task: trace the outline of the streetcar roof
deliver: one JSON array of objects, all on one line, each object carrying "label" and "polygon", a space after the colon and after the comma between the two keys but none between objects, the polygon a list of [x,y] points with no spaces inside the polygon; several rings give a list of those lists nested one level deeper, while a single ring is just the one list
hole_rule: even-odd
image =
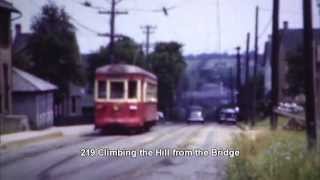
[{"label": "streetcar roof", "polygon": [[157,79],[157,78],[154,74],[139,67],[134,65],[120,64],[117,64],[113,65],[109,65],[103,66],[99,68],[96,70],[96,74],[101,74],[106,75],[104,74],[114,75],[131,74],[139,74],[147,76],[152,78]]}]

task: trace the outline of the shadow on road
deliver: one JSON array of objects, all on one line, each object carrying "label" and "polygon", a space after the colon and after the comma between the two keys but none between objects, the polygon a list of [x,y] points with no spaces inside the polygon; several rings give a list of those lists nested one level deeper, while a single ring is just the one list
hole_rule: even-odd
[{"label": "shadow on road", "polygon": [[139,135],[148,132],[152,130],[147,130],[140,128],[127,128],[115,126],[114,127],[110,127],[106,129],[102,129],[96,130],[91,133],[83,135],[85,137],[96,137],[113,136],[130,136]]}]

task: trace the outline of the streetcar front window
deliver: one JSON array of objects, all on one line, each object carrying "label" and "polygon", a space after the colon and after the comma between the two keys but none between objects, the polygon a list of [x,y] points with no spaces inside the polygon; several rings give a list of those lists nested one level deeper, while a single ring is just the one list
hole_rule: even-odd
[{"label": "streetcar front window", "polygon": [[105,99],[107,96],[107,90],[106,92],[107,88],[107,84],[106,81],[99,80],[97,84],[98,88],[97,97],[100,99]]},{"label": "streetcar front window", "polygon": [[111,81],[110,84],[111,91],[110,92],[110,99],[124,99],[125,97],[125,89],[124,82],[119,82]]},{"label": "streetcar front window", "polygon": [[138,84],[136,80],[130,80],[128,84],[128,98],[131,99],[136,99],[138,96],[137,87],[138,89]]}]

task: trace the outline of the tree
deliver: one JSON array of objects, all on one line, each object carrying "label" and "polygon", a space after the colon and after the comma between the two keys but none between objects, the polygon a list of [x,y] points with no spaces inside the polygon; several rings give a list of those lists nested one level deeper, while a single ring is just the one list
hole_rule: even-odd
[{"label": "tree", "polygon": [[59,8],[55,3],[50,3],[43,6],[41,14],[35,17],[31,27],[33,32],[30,39],[30,50],[32,57],[33,64],[30,70],[32,73],[53,83],[59,87],[59,91],[56,95],[58,102],[64,98],[69,92],[69,85],[71,82],[77,85],[80,85],[84,83],[83,73],[80,62],[80,55],[75,33],[75,27],[70,22],[70,18],[63,8]]},{"label": "tree", "polygon": [[[114,56],[116,60],[120,63],[135,65],[146,69],[147,65],[145,61],[143,52],[140,46],[135,41],[128,37],[123,37],[115,42],[114,47]],[[93,84],[95,76],[95,72],[97,68],[110,63],[109,58],[110,49],[109,46],[104,46],[106,47],[101,47],[98,51],[92,54],[88,57],[89,66],[88,79],[90,83],[90,85],[93,89]]]},{"label": "tree", "polygon": [[176,92],[178,85],[180,79],[181,79],[186,66],[181,51],[182,45],[176,42],[171,42],[167,43],[165,42],[161,42],[156,44],[154,52],[150,56],[150,61],[152,71],[157,75],[158,79],[158,91],[159,105],[159,109],[167,114],[167,116],[172,117],[171,109],[173,109],[176,99]]},{"label": "tree", "polygon": [[143,68],[147,68],[147,66],[144,58],[144,54],[140,45],[135,42],[135,41],[128,37],[124,37],[115,42],[114,47],[114,57],[120,61],[120,63],[123,63],[135,65],[139,66]]}]

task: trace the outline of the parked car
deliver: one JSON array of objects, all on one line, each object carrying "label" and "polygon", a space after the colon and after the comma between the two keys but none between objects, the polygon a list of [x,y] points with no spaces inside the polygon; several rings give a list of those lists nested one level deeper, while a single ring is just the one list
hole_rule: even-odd
[{"label": "parked car", "polygon": [[205,122],[205,120],[203,116],[203,111],[202,107],[198,106],[191,106],[189,109],[189,114],[187,120],[188,123],[194,122],[198,122],[203,123]]},{"label": "parked car", "polygon": [[229,122],[236,123],[238,118],[239,108],[237,107],[233,108],[229,107],[231,108],[225,108],[221,109],[220,113],[219,114],[219,118],[218,120],[220,123],[225,122]]}]

